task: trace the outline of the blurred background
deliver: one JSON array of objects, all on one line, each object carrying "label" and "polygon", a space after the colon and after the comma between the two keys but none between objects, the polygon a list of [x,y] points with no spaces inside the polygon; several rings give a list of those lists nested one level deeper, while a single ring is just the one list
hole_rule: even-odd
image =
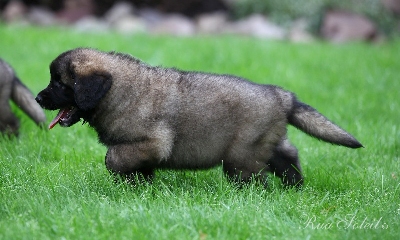
[{"label": "blurred background", "polygon": [[286,40],[296,42],[308,42],[321,39],[337,43],[351,41],[362,41],[375,42],[393,38],[400,35],[400,0],[301,0],[187,0],[183,1],[171,0],[128,0],[124,1],[112,0],[63,0],[59,1],[45,0],[0,0],[1,21],[5,24],[32,25],[41,26],[67,26],[82,31],[114,31],[126,34],[137,33],[163,34],[183,36],[221,34],[242,35],[268,39]]}]

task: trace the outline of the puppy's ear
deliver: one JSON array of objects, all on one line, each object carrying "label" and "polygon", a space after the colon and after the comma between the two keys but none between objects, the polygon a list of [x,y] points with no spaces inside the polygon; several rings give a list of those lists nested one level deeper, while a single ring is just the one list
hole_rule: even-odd
[{"label": "puppy's ear", "polygon": [[93,109],[104,96],[108,91],[111,87],[112,83],[112,77],[110,73],[94,73],[87,76],[75,77],[74,92],[75,101],[79,108],[83,110],[88,110]]}]

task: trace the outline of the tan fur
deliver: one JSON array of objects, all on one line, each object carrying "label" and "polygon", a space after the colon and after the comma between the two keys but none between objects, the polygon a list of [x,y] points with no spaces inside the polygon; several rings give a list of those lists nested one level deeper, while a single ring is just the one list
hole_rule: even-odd
[{"label": "tan fur", "polygon": [[[106,157],[106,166],[110,171],[129,177],[139,173],[150,179],[153,175],[153,170],[157,168],[190,169],[200,169],[209,168],[223,163],[224,172],[237,181],[247,181],[253,176],[265,177],[265,172],[274,172],[288,185],[301,184],[303,179],[296,149],[286,138],[286,124],[292,124],[311,135],[333,143],[350,147],[361,147],[360,143],[349,134],[335,125],[311,107],[298,101],[293,94],[276,86],[255,84],[235,76],[183,71],[169,68],[152,67],[132,57],[116,53],[106,53],[91,49],[76,49],[63,53],[51,63],[52,79],[50,85],[38,95],[37,100],[43,107],[53,109],[64,108],[69,104],[76,106],[81,117],[98,131],[100,141],[109,148]],[[51,84],[58,75],[54,72],[61,74],[60,81],[68,87],[70,97],[74,92],[74,98],[64,104],[53,96],[54,89]],[[64,127],[76,123],[76,117],[74,121],[66,119],[63,123]]]}]

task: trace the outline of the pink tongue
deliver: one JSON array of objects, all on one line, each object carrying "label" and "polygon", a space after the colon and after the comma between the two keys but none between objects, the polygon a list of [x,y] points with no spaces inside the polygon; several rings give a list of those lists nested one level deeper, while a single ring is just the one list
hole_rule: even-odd
[{"label": "pink tongue", "polygon": [[68,113],[69,109],[61,109],[57,115],[51,122],[48,127],[50,129],[51,129],[59,122],[62,117],[63,117]]}]

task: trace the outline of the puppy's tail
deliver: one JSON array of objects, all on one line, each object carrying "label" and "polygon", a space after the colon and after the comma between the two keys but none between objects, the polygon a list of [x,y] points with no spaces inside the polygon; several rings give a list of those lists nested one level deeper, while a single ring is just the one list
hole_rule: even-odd
[{"label": "puppy's tail", "polygon": [[321,140],[334,144],[339,145],[345,146],[351,148],[358,148],[363,147],[361,143],[357,140],[350,134],[329,120],[315,109],[313,107],[298,101],[293,95],[293,104],[288,116],[288,122],[292,125],[310,135]]},{"label": "puppy's tail", "polygon": [[14,77],[11,98],[15,104],[25,112],[31,119],[35,121],[36,124],[41,125],[46,121],[46,118],[43,110],[35,100],[34,97],[27,87],[16,77]]}]

